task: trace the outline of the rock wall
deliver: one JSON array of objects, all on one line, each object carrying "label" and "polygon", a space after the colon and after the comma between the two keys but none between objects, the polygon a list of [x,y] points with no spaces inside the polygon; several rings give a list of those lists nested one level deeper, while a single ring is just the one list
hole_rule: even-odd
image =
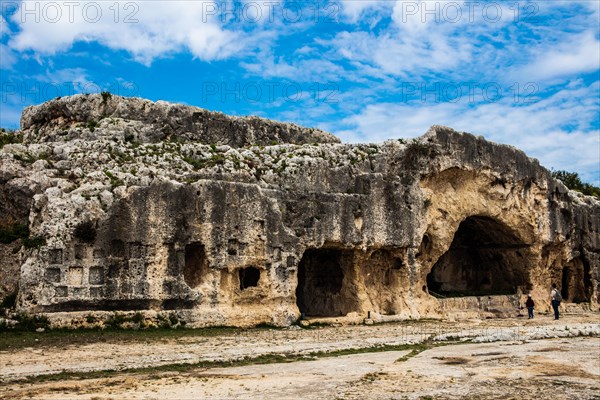
[{"label": "rock wall", "polygon": [[282,142],[287,143],[336,143],[340,141],[333,135],[317,129],[305,128],[293,124],[276,122],[256,117],[235,117],[195,107],[161,101],[155,102],[138,98],[128,98],[104,93],[100,95],[79,95],[56,99],[39,105],[26,108],[23,112],[21,120],[21,127],[26,139],[33,142],[46,141],[61,141],[79,138],[94,140],[100,137],[122,139],[127,141],[156,142],[166,140],[223,144],[234,146],[240,146],[256,144],[265,145]]},{"label": "rock wall", "polygon": [[[301,128],[288,136],[270,128],[276,123],[257,121],[261,143],[285,140],[306,143],[321,139],[319,144],[250,145],[257,139],[239,126],[221,131],[206,127],[194,140],[189,140],[196,133],[154,136],[155,127],[173,122],[171,111],[180,107],[129,99],[77,96],[26,110],[23,116],[26,144],[5,145],[1,153],[4,190],[32,191],[29,221],[32,233],[46,240],[39,248],[22,249],[18,301],[19,310],[38,312],[113,310],[180,310],[192,326],[225,325],[290,324],[302,315],[351,321],[370,316],[378,320],[448,316],[453,312],[478,311],[474,304],[500,304],[518,307],[519,294],[532,292],[540,311],[548,308],[548,291],[554,281],[562,287],[566,300],[597,308],[600,294],[600,201],[568,190],[535,161],[513,147],[490,143],[479,137],[435,125],[421,139],[389,141],[381,145],[338,144],[327,134],[301,136],[312,132]],[[93,114],[103,102],[111,103],[109,115],[120,115],[119,129],[142,122],[132,141],[106,123],[58,138],[56,133]],[[130,103],[149,104],[157,111],[129,107]]]}]

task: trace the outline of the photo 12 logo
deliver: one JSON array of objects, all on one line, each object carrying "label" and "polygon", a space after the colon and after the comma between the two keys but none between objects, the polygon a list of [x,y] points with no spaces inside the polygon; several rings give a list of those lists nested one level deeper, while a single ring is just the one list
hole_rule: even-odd
[{"label": "photo 12 logo", "polygon": [[338,99],[339,89],[337,83],[325,83],[315,82],[306,84],[302,84],[295,82],[282,82],[255,81],[246,83],[232,82],[203,82],[201,86],[202,103],[214,102],[229,103],[240,103],[244,102],[253,103],[272,103],[279,102],[296,103],[302,101],[313,101],[316,103],[338,103]]},{"label": "photo 12 logo", "polygon": [[260,23],[280,21],[286,23],[294,23],[311,21],[318,22],[337,22],[343,5],[338,2],[304,1],[205,1],[175,0],[162,3],[156,0],[132,1],[8,1],[0,0],[2,15],[10,17],[13,21],[21,23],[57,23],[62,22],[74,23],[79,22],[96,23],[102,20],[118,23],[138,23],[144,11],[148,10],[152,16],[159,8],[168,3],[189,5],[191,12],[198,16],[198,23],[205,23],[209,21],[217,20],[223,23]]},{"label": "photo 12 logo", "polygon": [[39,83],[11,82],[7,81],[1,83],[2,103],[19,103],[28,104],[32,103],[37,104],[57,98],[79,94],[99,94],[105,92],[110,92],[111,94],[129,97],[135,96],[139,94],[139,86],[134,82],[126,82],[122,81],[104,84],[101,85],[93,82],[51,82]]},{"label": "photo 12 logo", "polygon": [[497,23],[503,20],[515,22],[521,21],[532,18],[539,13],[539,5],[535,2],[504,2],[470,1],[459,2],[451,1],[400,1],[400,22],[405,23],[415,22],[426,23],[431,22],[440,23],[444,22],[449,23],[458,23],[465,22],[472,23],[482,21],[490,23]]},{"label": "photo 12 logo", "polygon": [[460,102],[477,103],[494,103],[507,98],[511,97],[514,103],[532,103],[537,101],[537,96],[539,92],[539,85],[534,82],[528,82],[524,83],[514,82],[509,87],[496,82],[403,82],[400,86],[401,102],[442,103],[456,103]]},{"label": "photo 12 logo", "polygon": [[96,23],[104,18],[115,23],[127,23],[131,24],[139,22],[138,17],[140,6],[139,2],[134,2],[130,1],[122,2],[102,1],[98,2],[92,1],[64,1],[60,2],[54,1],[0,1],[1,7],[2,15],[9,16],[12,20],[23,24],[28,23],[56,23],[63,22],[73,23],[83,21],[87,23]]},{"label": "photo 12 logo", "polygon": [[234,2],[218,1],[209,1],[201,2],[202,6],[203,23],[210,18],[218,18],[222,23],[231,22],[247,22],[251,23],[270,22],[280,21],[286,23],[292,23],[312,21],[313,22],[338,22],[340,13],[342,6],[339,2],[321,1],[311,1],[238,1]]}]

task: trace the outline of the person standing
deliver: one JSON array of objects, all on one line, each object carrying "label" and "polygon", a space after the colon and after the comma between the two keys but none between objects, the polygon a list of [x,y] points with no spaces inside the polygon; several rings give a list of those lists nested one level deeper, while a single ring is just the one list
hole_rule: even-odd
[{"label": "person standing", "polygon": [[533,295],[529,294],[527,299],[525,305],[528,311],[528,319],[533,319],[534,314],[533,313],[534,308],[535,304],[532,298],[532,296]]},{"label": "person standing", "polygon": [[554,311],[555,320],[559,320],[559,306],[561,302],[562,298],[561,294],[557,288],[556,284],[552,284],[551,299],[551,304]]}]

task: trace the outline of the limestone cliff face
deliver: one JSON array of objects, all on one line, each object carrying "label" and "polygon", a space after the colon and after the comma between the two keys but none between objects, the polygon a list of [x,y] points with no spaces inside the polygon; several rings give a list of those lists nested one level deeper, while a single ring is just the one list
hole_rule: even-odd
[{"label": "limestone cliff face", "polygon": [[3,193],[29,193],[20,209],[28,211],[31,233],[46,239],[44,245],[20,252],[19,309],[37,312],[111,310],[183,310],[182,315],[191,325],[251,325],[263,322],[286,326],[302,315],[352,320],[364,318],[369,310],[378,319],[438,317],[475,308],[477,312],[516,306],[517,294],[532,292],[540,310],[546,309],[549,286],[556,281],[567,301],[597,308],[600,294],[600,201],[569,190],[536,162],[515,148],[488,142],[482,138],[436,126],[419,139],[389,141],[381,145],[341,145],[327,133],[255,119],[236,119],[225,129],[207,123],[213,114],[206,112],[197,120],[191,108],[115,97],[76,96],[25,110],[23,117],[26,144],[5,145],[1,152]]},{"label": "limestone cliff face", "polygon": [[276,122],[256,117],[234,117],[196,107],[170,103],[162,101],[154,102],[145,99],[114,96],[107,93],[102,95],[79,95],[56,99],[40,105],[26,108],[22,114],[21,127],[26,139],[34,142],[47,141],[62,141],[77,138],[92,140],[100,138],[145,142],[159,142],[165,140],[221,144],[237,147],[254,144],[265,145],[276,143],[338,143],[339,139],[332,135],[317,129],[305,128],[293,124]]}]

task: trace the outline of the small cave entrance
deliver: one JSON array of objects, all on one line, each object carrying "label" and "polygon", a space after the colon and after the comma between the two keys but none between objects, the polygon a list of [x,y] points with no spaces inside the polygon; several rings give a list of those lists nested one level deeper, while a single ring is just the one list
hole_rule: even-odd
[{"label": "small cave entrance", "polygon": [[509,295],[517,293],[518,287],[525,291],[531,288],[527,268],[531,257],[529,246],[517,237],[508,226],[492,218],[480,216],[472,216],[461,222],[448,251],[440,257],[427,277],[427,288],[430,294],[446,297],[478,296],[491,295]]},{"label": "small cave entrance", "polygon": [[185,246],[185,263],[183,271],[184,280],[189,287],[194,288],[198,287],[201,283],[208,270],[208,262],[204,245],[198,242],[193,242]]},{"label": "small cave entrance", "polygon": [[588,263],[580,257],[577,257],[572,260],[563,267],[561,282],[561,294],[564,300],[568,302],[579,303],[590,302],[592,291],[592,283]]},{"label": "small cave entrance", "polygon": [[239,281],[240,285],[240,290],[244,290],[251,287],[257,287],[260,279],[260,270],[255,267],[245,267],[247,268],[242,268],[238,270]]},{"label": "small cave entrance", "polygon": [[354,251],[341,249],[324,248],[319,249],[310,249],[306,250],[299,264],[298,271],[298,285],[296,291],[297,305],[301,313],[307,316],[329,317],[342,316],[356,309],[357,298],[356,294],[352,292],[350,283],[354,274],[353,268],[354,258]]}]

